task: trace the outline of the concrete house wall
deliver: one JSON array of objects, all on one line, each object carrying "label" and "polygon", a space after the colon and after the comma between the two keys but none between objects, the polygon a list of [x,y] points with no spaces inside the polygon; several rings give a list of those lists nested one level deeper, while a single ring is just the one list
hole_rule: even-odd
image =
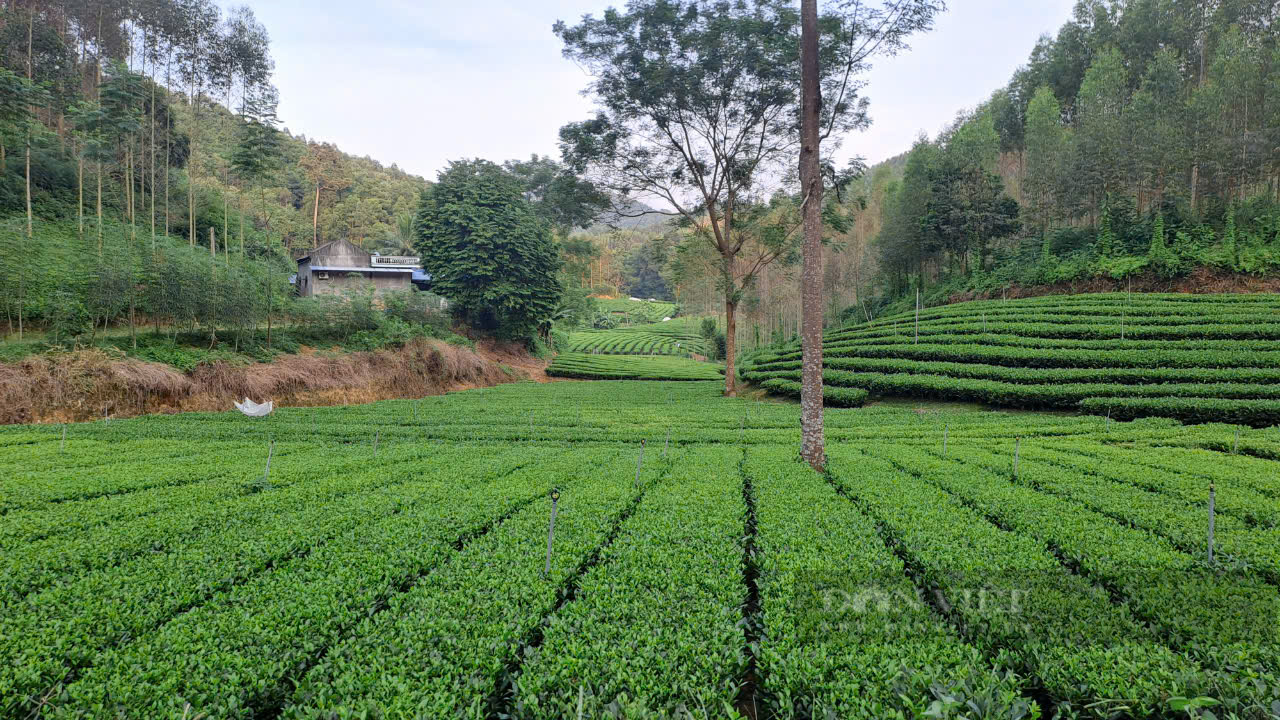
[{"label": "concrete house wall", "polygon": [[[411,288],[412,268],[371,268],[371,255],[346,240],[337,240],[317,248],[308,256],[298,260],[297,292],[301,297],[320,295],[340,295],[347,291],[369,283],[373,284],[376,296],[396,290],[405,290]],[[327,279],[321,279],[321,273],[328,275]]]}]

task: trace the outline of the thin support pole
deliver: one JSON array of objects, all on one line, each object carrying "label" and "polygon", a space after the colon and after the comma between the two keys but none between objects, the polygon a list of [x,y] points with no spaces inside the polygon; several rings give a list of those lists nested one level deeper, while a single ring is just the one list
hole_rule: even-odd
[{"label": "thin support pole", "polygon": [[1212,565],[1215,561],[1215,512],[1216,490],[1215,485],[1211,483],[1209,490],[1208,517],[1208,562]]},{"label": "thin support pole", "polygon": [[551,494],[552,503],[549,526],[548,542],[546,560],[543,574],[544,578],[549,575],[553,544],[554,528],[557,512],[559,494],[559,490],[553,490]]},{"label": "thin support pole", "polygon": [[269,437],[269,450],[265,468],[263,480],[264,484],[269,481],[269,476],[271,461],[273,454],[273,449],[274,443]]},{"label": "thin support pole", "polygon": [[942,449],[942,453],[944,458],[946,457],[947,453],[948,434],[949,430],[949,424],[944,424],[944,435]]},{"label": "thin support pole", "polygon": [[1017,437],[1015,444],[1015,453],[1013,469],[1013,476],[1015,480],[1018,478],[1019,471],[1020,449],[1020,437]]},{"label": "thin support pole", "polygon": [[1240,432],[1238,426],[1235,430],[1235,435],[1232,453],[1237,455],[1238,451]]},{"label": "thin support pole", "polygon": [[59,453],[62,454],[64,450],[65,446],[67,429],[66,424],[63,424],[61,432],[61,437],[59,449]]},{"label": "thin support pole", "polygon": [[638,487],[638,481],[641,470],[645,445],[645,440],[641,439],[640,449],[635,476],[634,484],[637,489]]},{"label": "thin support pole", "polygon": [[915,318],[914,343],[918,343],[918,332],[920,308],[920,290],[917,289],[916,305],[915,312]]},{"label": "thin support pole", "polygon": [[664,459],[666,457],[669,445],[670,435],[670,426],[666,433],[666,438],[664,442],[664,446],[663,455]]}]

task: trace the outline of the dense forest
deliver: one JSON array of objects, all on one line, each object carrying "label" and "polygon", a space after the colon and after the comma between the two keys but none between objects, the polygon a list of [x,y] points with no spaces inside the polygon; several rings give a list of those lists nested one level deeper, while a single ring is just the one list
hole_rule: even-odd
[{"label": "dense forest", "polygon": [[294,257],[317,244],[344,237],[370,250],[400,250],[412,247],[412,217],[426,180],[283,129],[276,117],[269,34],[247,6],[224,12],[210,0],[94,1],[7,0],[0,4],[0,288],[7,330],[20,335],[31,324],[50,331],[54,342],[73,341],[112,324],[147,320],[192,330],[255,329],[289,300],[287,281]]},{"label": "dense forest", "polygon": [[[868,261],[877,263],[880,301],[901,297],[919,287],[940,300],[953,293],[991,293],[1010,285],[1046,285],[1093,278],[1171,283],[1203,267],[1222,273],[1266,274],[1280,269],[1280,3],[1272,0],[1082,0],[1056,36],[1044,36],[1009,83],[934,138],[922,137],[908,154],[864,177],[860,199],[876,217],[867,221]],[[868,288],[862,299],[873,305],[874,289]]]}]

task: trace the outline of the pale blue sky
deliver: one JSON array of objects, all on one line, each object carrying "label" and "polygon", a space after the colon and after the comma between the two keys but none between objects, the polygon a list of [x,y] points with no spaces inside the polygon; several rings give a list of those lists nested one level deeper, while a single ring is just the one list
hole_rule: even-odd
[{"label": "pale blue sky", "polygon": [[[590,115],[591,102],[578,94],[589,78],[560,54],[561,45],[550,29],[557,19],[573,20],[623,2],[584,0],[223,0],[223,5],[249,4],[271,34],[282,122],[294,133],[338,144],[345,152],[371,157],[432,179],[448,160],[471,156],[500,161],[536,153],[557,155],[556,138],[560,125]],[[1068,19],[1074,0],[953,0],[931,33],[914,38],[911,51],[895,58],[881,59],[867,77],[873,126],[845,139],[841,157],[859,153],[874,163],[906,150],[919,132],[937,133],[960,109],[980,103],[1023,63],[1041,33],[1053,32]]]}]

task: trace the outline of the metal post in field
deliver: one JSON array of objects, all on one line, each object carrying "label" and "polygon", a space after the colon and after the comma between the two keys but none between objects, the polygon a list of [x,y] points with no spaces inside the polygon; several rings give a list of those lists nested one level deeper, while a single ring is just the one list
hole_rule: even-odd
[{"label": "metal post in field", "polygon": [[548,543],[547,550],[546,561],[543,575],[545,579],[549,574],[553,543],[554,528],[557,512],[558,501],[560,494],[559,489],[553,489],[551,493],[552,504],[549,525]]},{"label": "metal post in field", "polygon": [[944,435],[942,448],[942,452],[944,459],[947,454],[947,444],[948,440],[949,424],[944,424]]},{"label": "metal post in field", "polygon": [[1235,435],[1233,447],[1233,454],[1237,454],[1238,450],[1240,433],[1238,426],[1235,430]]},{"label": "metal post in field", "polygon": [[265,468],[263,480],[264,484],[268,482],[269,478],[270,466],[273,453],[274,442],[269,437],[269,450]]},{"label": "metal post in field", "polygon": [[1211,483],[1209,490],[1208,519],[1208,562],[1212,565],[1215,561],[1215,510],[1216,490],[1215,485]]},{"label": "metal post in field", "polygon": [[1013,476],[1015,480],[1018,478],[1019,470],[1020,448],[1020,437],[1017,437],[1015,444],[1015,454],[1013,468]]},{"label": "metal post in field", "polygon": [[917,292],[915,314],[915,321],[914,338],[913,343],[918,343],[918,331],[920,307],[921,303],[920,298],[920,291],[918,287]]}]

